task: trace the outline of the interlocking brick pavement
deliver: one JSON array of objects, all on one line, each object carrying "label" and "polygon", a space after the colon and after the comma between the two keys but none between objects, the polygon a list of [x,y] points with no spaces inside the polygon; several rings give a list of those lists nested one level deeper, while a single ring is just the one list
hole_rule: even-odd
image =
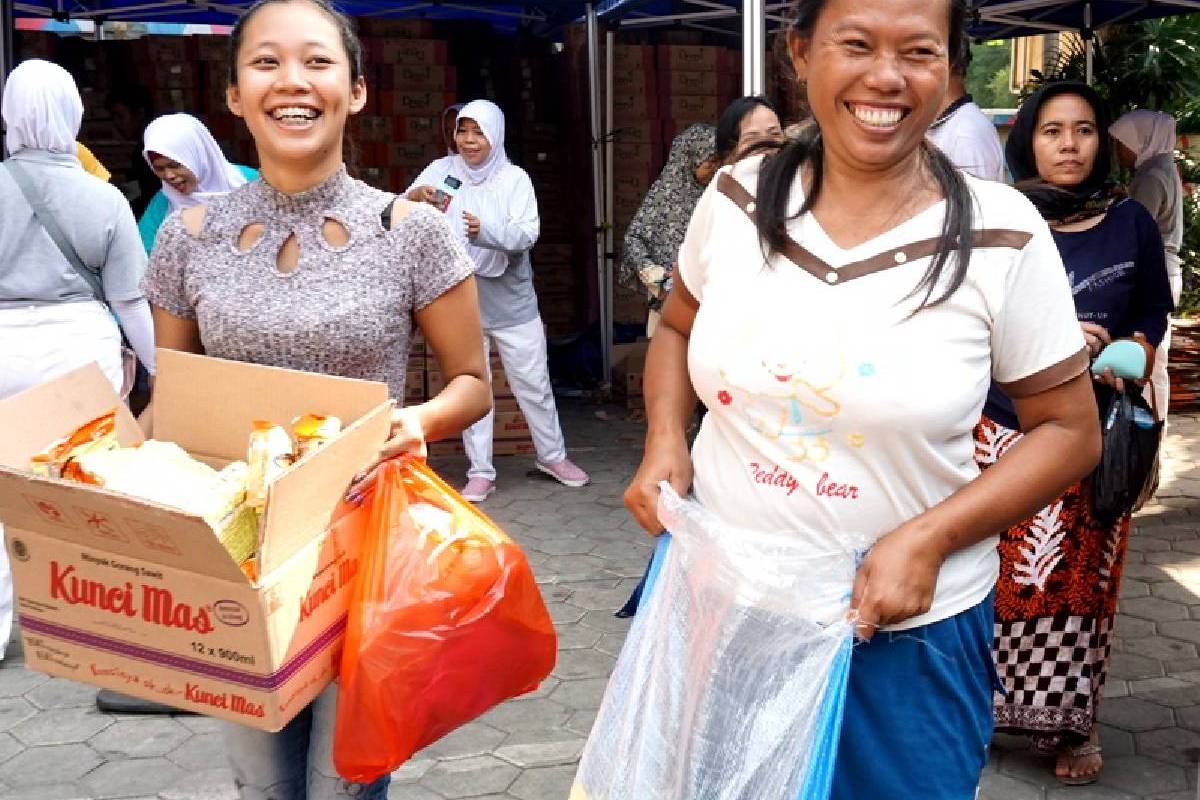
[{"label": "interlocking brick pavement", "polygon": [[[532,471],[529,458],[499,458],[499,491],[482,506],[526,549],[561,635],[558,666],[536,693],[501,706],[420,753],[397,772],[389,796],[397,800],[565,800],[579,755],[629,623],[612,617],[637,582],[650,552],[650,543],[622,507],[621,494],[640,453],[642,427],[619,408],[564,404],[562,411],[572,456],[593,475],[591,486],[569,490]],[[1196,800],[1200,728],[1200,416],[1173,416],[1165,448],[1163,487],[1156,502],[1139,515],[1130,546],[1111,675],[1101,716],[1107,766],[1094,787],[1060,788],[1050,773],[1051,764],[1030,754],[1018,738],[997,736],[983,783],[982,798],[996,800]],[[160,798],[164,800],[233,800],[235,795],[216,722],[202,717],[118,717],[95,710],[94,689],[25,670],[17,644],[0,665],[0,797],[4,800],[78,800],[98,798]],[[464,462],[450,458],[436,465],[453,484],[461,480]]]}]

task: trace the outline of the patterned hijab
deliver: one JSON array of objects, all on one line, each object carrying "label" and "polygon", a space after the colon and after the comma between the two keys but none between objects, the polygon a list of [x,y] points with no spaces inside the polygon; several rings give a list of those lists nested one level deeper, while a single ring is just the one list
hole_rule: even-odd
[{"label": "patterned hijab", "polygon": [[676,259],[692,214],[705,189],[695,178],[695,167],[716,154],[716,128],[711,124],[697,123],[684,130],[673,141],[666,165],[647,193],[626,232],[626,240],[637,239],[646,251],[632,258],[628,246],[621,264],[620,281],[627,285],[636,285],[638,269],[649,264],[669,268]]}]

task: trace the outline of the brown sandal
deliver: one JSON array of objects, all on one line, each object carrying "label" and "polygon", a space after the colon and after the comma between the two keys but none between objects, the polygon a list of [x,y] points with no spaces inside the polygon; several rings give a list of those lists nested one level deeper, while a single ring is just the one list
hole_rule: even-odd
[{"label": "brown sandal", "polygon": [[[1088,741],[1076,747],[1067,747],[1066,751],[1070,759],[1084,758],[1090,756],[1097,756],[1101,754],[1102,748],[1100,744]],[[1102,766],[1095,771],[1089,774],[1076,777],[1071,775],[1061,776],[1056,775],[1058,781],[1063,785],[1074,786],[1088,785],[1097,782]]]}]

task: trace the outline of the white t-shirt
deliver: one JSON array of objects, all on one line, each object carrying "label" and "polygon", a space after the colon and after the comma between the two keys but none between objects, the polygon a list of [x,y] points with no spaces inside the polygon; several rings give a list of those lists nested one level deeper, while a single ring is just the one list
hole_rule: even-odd
[{"label": "white t-shirt", "polygon": [[929,130],[927,138],[945,154],[955,166],[976,177],[996,181],[1003,181],[1006,177],[1003,148],[994,124],[973,101],[968,101],[955,110],[949,117]]},{"label": "white t-shirt", "polygon": [[[746,212],[762,158],[752,158],[720,171],[698,204],[679,254],[678,273],[700,305],[690,339],[688,361],[692,384],[709,410],[694,444],[695,492],[702,503],[731,525],[796,533],[822,553],[859,550],[948,497],[978,476],[973,435],[992,378],[1017,397],[1054,387],[1083,372],[1088,362],[1065,271],[1047,225],[1023,195],[1002,184],[967,178],[976,201],[977,242],[964,283],[948,301],[910,316],[922,298],[907,298],[930,265],[946,206],[941,202],[877,238],[846,251],[832,242],[810,213],[790,223],[788,231],[804,252],[792,253],[803,266],[776,254],[765,264],[755,226]],[[931,611],[892,628],[905,629],[947,618],[983,601],[998,577],[995,537],[954,553],[942,567]],[[799,178],[792,192],[792,213],[802,202]]]}]

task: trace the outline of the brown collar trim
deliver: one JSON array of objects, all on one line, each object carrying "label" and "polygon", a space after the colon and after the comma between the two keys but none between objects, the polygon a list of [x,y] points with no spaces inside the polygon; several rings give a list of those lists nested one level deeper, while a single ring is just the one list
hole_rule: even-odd
[{"label": "brown collar trim", "polygon": [[[814,277],[831,285],[840,284],[903,265],[913,260],[929,257],[937,253],[941,241],[940,237],[925,239],[883,252],[875,256],[835,268],[805,248],[789,236],[781,254],[790,261]],[[985,229],[974,232],[973,247],[982,248],[989,247],[1023,249],[1033,237],[1027,232],[1004,229]],[[728,173],[718,175],[718,190],[739,208],[754,222],[757,207],[754,196],[739,182]]]}]

